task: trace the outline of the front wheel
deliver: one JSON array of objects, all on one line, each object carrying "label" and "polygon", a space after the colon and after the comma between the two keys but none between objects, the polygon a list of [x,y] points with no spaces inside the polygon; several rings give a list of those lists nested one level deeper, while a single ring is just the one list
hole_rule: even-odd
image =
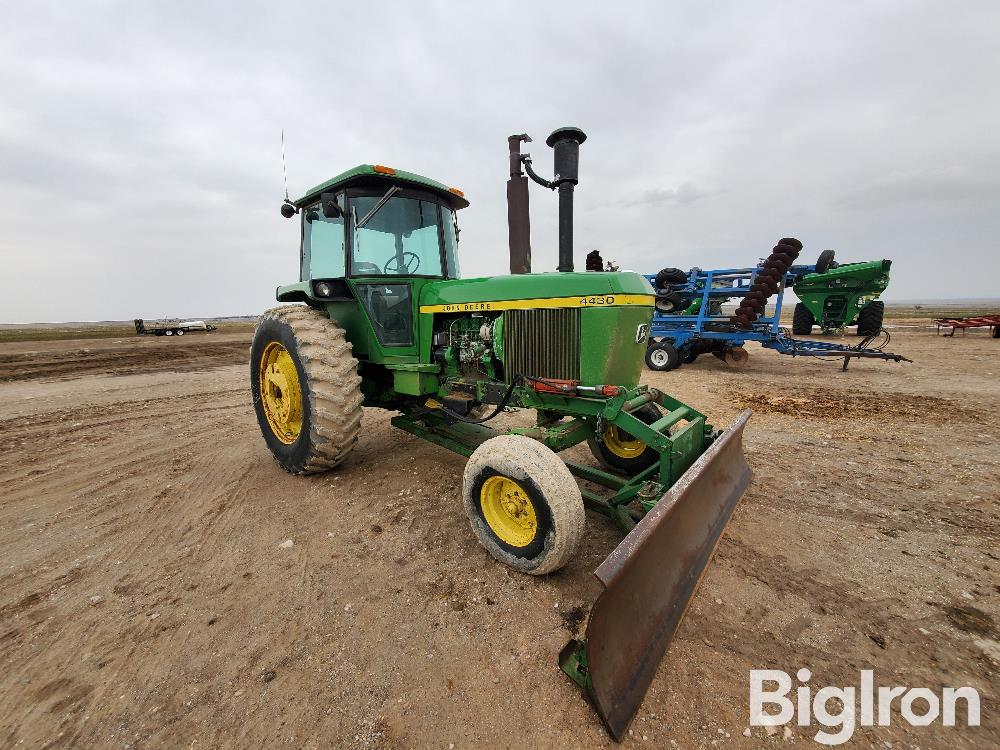
[{"label": "front wheel", "polygon": [[534,575],[549,573],[563,566],[573,555],[583,536],[585,525],[585,511],[580,489],[566,465],[553,451],[533,439],[516,435],[502,435],[485,441],[474,451],[465,467],[463,482],[464,505],[474,533],[480,542],[495,559],[518,571]]},{"label": "front wheel", "polygon": [[[588,446],[596,459],[607,468],[632,476],[650,467],[659,460],[659,453],[631,435],[611,423],[605,427],[600,440],[595,437],[588,440]],[[651,424],[658,420],[661,415],[658,409],[651,404],[647,404],[632,412],[633,415],[646,424]]]},{"label": "front wheel", "polygon": [[656,371],[668,371],[676,368],[680,363],[680,356],[672,343],[666,342],[662,342],[648,346],[645,357],[645,362],[650,369]]}]

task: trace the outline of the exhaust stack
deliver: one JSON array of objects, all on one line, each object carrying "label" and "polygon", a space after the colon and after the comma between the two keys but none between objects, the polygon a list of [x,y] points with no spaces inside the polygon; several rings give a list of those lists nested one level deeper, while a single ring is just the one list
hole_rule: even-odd
[{"label": "exhaust stack", "polygon": [[578,181],[579,147],[586,139],[585,133],[576,127],[564,127],[553,132],[546,140],[546,144],[554,149],[554,179],[551,184],[558,189],[559,199],[559,262],[557,270],[561,272],[570,272],[574,271],[573,254],[573,212],[574,190]]},{"label": "exhaust stack", "polygon": [[532,141],[525,133],[508,137],[510,168],[510,178],[507,184],[509,243],[511,274],[530,273],[531,260],[529,207],[527,177],[548,189],[559,190],[559,260],[557,270],[561,272],[570,272],[574,271],[573,254],[573,203],[575,186],[578,182],[579,147],[586,139],[586,134],[577,127],[564,127],[556,130],[547,138],[546,144],[554,150],[554,179],[549,182],[534,172],[530,155],[520,153],[520,143]]}]

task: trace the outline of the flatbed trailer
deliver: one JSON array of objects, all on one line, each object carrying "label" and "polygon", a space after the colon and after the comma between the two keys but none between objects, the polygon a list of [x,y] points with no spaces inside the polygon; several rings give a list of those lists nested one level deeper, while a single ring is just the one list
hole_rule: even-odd
[{"label": "flatbed trailer", "polygon": [[182,336],[190,332],[211,332],[217,330],[217,327],[200,320],[192,321],[169,322],[165,321],[152,321],[148,323],[142,319],[133,319],[137,335],[174,336]]},{"label": "flatbed trailer", "polygon": [[[784,275],[774,296],[774,311],[769,316],[764,310],[748,328],[742,328],[721,312],[721,305],[729,300],[747,297],[763,265],[752,267],[705,270],[694,268],[687,272],[687,280],[670,284],[670,289],[685,301],[692,300],[680,314],[655,311],[651,326],[646,362],[651,369],[665,371],[693,361],[702,354],[710,353],[731,365],[740,366],[746,363],[748,355],[743,347],[746,342],[752,341],[785,355],[842,359],[845,371],[851,358],[868,358],[911,362],[906,357],[881,350],[888,341],[888,334],[883,331],[865,338],[854,346],[811,339],[794,339],[780,324],[784,291],[800,277],[817,271],[816,265],[792,265]],[[655,288],[656,275],[645,275]]]}]

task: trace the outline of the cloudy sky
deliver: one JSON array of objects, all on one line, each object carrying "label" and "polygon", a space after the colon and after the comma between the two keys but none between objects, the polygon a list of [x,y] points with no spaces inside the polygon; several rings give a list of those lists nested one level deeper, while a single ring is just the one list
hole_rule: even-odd
[{"label": "cloudy sky", "polygon": [[[577,256],[595,247],[625,268],[654,273],[659,267],[750,265],[784,235],[802,239],[807,260],[829,246],[843,260],[894,259],[889,299],[995,296],[1000,274],[1000,2],[741,2],[561,3],[397,2],[174,2],[7,3],[0,32],[0,322],[253,314],[272,304],[275,285],[297,280],[297,227],[277,213],[283,194],[279,133],[286,130],[289,184],[293,195],[357,163],[381,163],[421,173],[463,188],[473,204],[461,213],[464,276],[506,273],[506,136],[517,131],[532,134],[536,168],[551,174],[551,153],[543,138],[557,126],[573,123],[586,131],[577,201]],[[532,192],[534,270],[553,270],[556,263],[556,196],[539,188]]]}]

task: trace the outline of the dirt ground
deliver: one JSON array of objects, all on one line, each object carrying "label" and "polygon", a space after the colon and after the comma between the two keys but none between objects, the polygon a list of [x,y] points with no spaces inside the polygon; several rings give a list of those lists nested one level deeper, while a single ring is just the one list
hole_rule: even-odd
[{"label": "dirt ground", "polygon": [[[572,564],[556,574],[538,579],[508,572],[477,545],[459,503],[463,459],[390,427],[387,413],[367,410],[361,441],[347,463],[331,474],[307,478],[288,476],[270,459],[252,414],[247,377],[248,334],[212,334],[171,340],[127,338],[0,345],[3,450],[0,468],[0,747],[574,748],[615,746],[580,692],[559,670],[555,658],[600,589],[591,572],[619,541],[613,526],[588,513],[589,535]],[[813,685],[859,685],[859,669],[874,668],[876,685],[976,687],[983,699],[981,728],[910,727],[895,711],[891,727],[858,728],[846,748],[991,748],[1000,745],[997,717],[1000,657],[1000,456],[1000,343],[980,331],[945,339],[915,320],[893,330],[891,349],[913,358],[914,364],[858,361],[843,373],[837,363],[798,361],[750,345],[750,366],[738,372],[707,356],[672,373],[647,373],[646,380],[706,412],[721,427],[745,407],[755,409],[744,442],[755,475],[623,746],[663,748],[812,746],[816,726],[768,736],[761,727],[747,735],[749,670],[811,668]]]}]

